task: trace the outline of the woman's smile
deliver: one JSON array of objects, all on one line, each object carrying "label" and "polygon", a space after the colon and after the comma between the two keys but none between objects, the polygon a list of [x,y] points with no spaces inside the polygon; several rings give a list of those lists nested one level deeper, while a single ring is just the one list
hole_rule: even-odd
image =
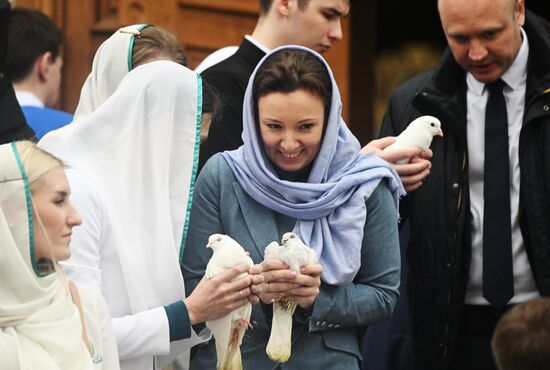
[{"label": "woman's smile", "polygon": [[286,159],[289,160],[293,160],[297,158],[301,153],[302,155],[303,150],[298,151],[293,153],[286,153],[282,151],[278,152]]}]

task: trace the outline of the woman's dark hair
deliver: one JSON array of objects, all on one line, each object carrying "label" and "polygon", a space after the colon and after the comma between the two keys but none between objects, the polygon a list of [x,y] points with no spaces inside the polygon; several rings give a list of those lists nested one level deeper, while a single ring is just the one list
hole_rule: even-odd
[{"label": "woman's dark hair", "polygon": [[13,82],[19,82],[28,77],[37,59],[46,52],[50,52],[52,56],[52,63],[59,55],[61,46],[63,42],[63,36],[61,31],[49,17],[38,11],[30,9],[20,8],[15,8],[10,11],[8,27],[8,41],[9,49],[6,56],[5,67],[6,76]]},{"label": "woman's dark hair", "polygon": [[217,120],[222,117],[217,117],[220,113],[221,103],[221,99],[219,94],[217,90],[203,79],[202,80],[203,95],[202,108],[202,113],[212,113],[212,121]]},{"label": "woman's dark hair", "polygon": [[260,98],[274,92],[285,93],[290,93],[300,89],[304,89],[309,92],[321,98],[324,103],[325,109],[325,123],[328,118],[332,96],[332,83],[325,64],[317,57],[307,51],[299,49],[287,49],[274,54],[266,61],[261,65],[256,74],[253,84],[253,99],[255,114],[257,119],[258,103]]}]

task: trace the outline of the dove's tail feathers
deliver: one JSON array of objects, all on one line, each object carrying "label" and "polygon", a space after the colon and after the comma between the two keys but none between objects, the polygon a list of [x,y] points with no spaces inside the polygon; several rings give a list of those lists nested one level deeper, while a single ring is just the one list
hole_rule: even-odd
[{"label": "dove's tail feathers", "polygon": [[291,352],[292,317],[296,308],[296,303],[292,302],[288,302],[284,303],[280,302],[273,303],[273,317],[271,331],[268,343],[266,349],[267,354],[271,360],[282,363],[287,362],[290,356]]},{"label": "dove's tail feathers", "polygon": [[217,370],[243,370],[241,353],[238,347],[235,351],[228,353],[229,357],[227,362],[217,367]]},{"label": "dove's tail feathers", "polygon": [[223,359],[220,363],[218,360],[217,370],[242,370],[242,359],[240,349],[241,342],[247,327],[243,325],[242,327],[236,327],[232,329],[230,340]]},{"label": "dove's tail feathers", "polygon": [[231,318],[227,316],[218,319],[206,322],[206,326],[211,330],[215,340],[216,353],[217,357],[217,370],[225,369],[224,365],[227,361],[229,344],[231,339],[231,334],[232,330],[231,325]]}]

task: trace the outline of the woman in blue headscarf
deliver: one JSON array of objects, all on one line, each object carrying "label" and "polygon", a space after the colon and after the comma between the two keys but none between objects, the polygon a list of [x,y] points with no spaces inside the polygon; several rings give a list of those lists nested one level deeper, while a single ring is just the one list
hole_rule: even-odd
[{"label": "woman in blue headscarf", "polygon": [[[388,318],[391,314],[398,295],[400,263],[397,224],[397,205],[403,189],[397,175],[389,164],[374,155],[359,155],[360,145],[342,120],[340,95],[330,69],[321,56],[311,50],[295,46],[286,46],[272,51],[260,62],[251,78],[245,97],[243,117],[243,147],[211,157],[201,173],[196,184],[183,264],[186,289],[191,290],[200,281],[211,254],[205,247],[209,235],[216,233],[228,234],[246,249],[256,264],[264,261],[264,249],[271,241],[280,241],[283,234],[292,231],[316,252],[319,264],[304,266],[299,274],[295,274],[280,260],[265,260],[259,268],[265,280],[252,288],[264,303],[253,308],[251,323],[254,328],[246,333],[241,346],[244,369],[260,369],[275,368],[276,364],[267,357],[265,348],[269,339],[273,301],[284,298],[297,302],[298,308],[293,316],[292,353],[287,363],[279,365],[281,369],[302,369],[318,366],[327,369],[359,369],[361,359],[359,339],[365,326]],[[216,360],[214,344],[199,348],[190,369],[214,369]]]}]

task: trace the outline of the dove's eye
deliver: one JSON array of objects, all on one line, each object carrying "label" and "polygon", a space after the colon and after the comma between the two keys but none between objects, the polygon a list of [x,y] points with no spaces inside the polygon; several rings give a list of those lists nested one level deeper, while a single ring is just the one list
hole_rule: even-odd
[{"label": "dove's eye", "polygon": [[217,241],[221,241],[222,239],[223,238],[219,237],[218,236]]},{"label": "dove's eye", "polygon": [[429,124],[432,126],[430,127],[435,127],[435,124],[433,123]]}]

